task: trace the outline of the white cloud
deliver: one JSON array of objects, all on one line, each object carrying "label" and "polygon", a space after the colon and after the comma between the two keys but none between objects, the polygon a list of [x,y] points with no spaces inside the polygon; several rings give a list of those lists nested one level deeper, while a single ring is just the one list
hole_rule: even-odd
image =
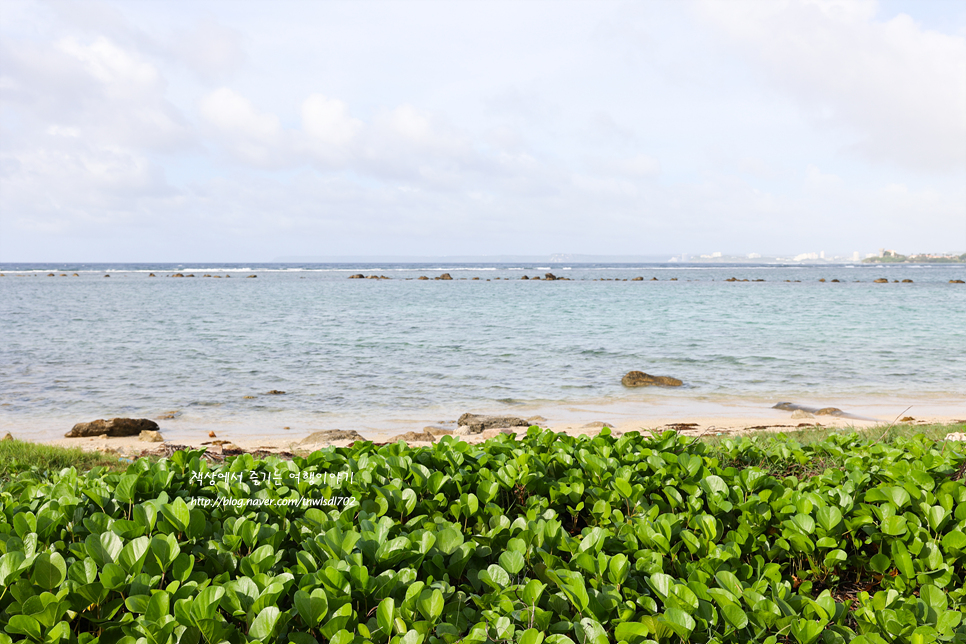
[{"label": "white cloud", "polygon": [[301,105],[301,117],[302,129],[306,137],[309,147],[325,156],[330,156],[333,152],[332,148],[343,148],[351,143],[363,128],[362,121],[351,116],[346,103],[316,93],[309,96]]},{"label": "white cloud", "polygon": [[870,1],[827,0],[725,1],[707,0],[699,4],[699,14],[741,49],[753,65],[764,72],[770,84],[800,101],[814,122],[838,128],[845,127],[858,139],[845,147],[875,161],[887,160],[899,166],[928,170],[961,171],[966,159],[966,38],[926,30],[903,13],[885,22],[875,21],[877,3]]},{"label": "white cloud", "polygon": [[282,129],[278,117],[274,114],[258,111],[247,98],[226,87],[222,87],[206,95],[200,102],[199,109],[201,116],[217,131],[220,138],[229,149],[242,160],[259,165],[263,165],[275,162],[282,143]]}]

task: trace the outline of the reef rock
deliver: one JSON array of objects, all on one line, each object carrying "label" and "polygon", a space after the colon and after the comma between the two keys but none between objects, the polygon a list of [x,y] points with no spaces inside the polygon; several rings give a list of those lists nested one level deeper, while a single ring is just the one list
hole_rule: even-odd
[{"label": "reef rock", "polygon": [[457,435],[469,435],[482,433],[485,429],[498,428],[521,427],[529,427],[530,423],[526,420],[521,418],[508,416],[490,416],[465,413],[457,421],[458,428],[454,433]]},{"label": "reef rock", "polygon": [[337,429],[333,430],[325,430],[314,432],[298,443],[301,445],[306,445],[323,443],[328,444],[335,441],[349,440],[353,441],[357,440],[364,441],[364,437],[354,430],[342,430]]},{"label": "reef rock", "polygon": [[100,419],[90,422],[77,424],[64,436],[69,438],[76,437],[90,437],[103,435],[115,437],[140,435],[142,431],[159,431],[158,423],[148,419],[114,418],[109,420]]},{"label": "reef rock", "polygon": [[139,436],[139,440],[145,442],[164,442],[162,435],[157,431],[146,430],[140,432]]},{"label": "reef rock", "polygon": [[684,385],[681,380],[667,376],[653,376],[640,371],[629,371],[622,379],[622,384],[627,387],[654,386],[666,386],[675,387]]}]

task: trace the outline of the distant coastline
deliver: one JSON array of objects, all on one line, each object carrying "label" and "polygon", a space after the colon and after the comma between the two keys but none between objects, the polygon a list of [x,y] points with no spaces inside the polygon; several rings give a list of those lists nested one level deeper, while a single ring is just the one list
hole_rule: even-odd
[{"label": "distant coastline", "polygon": [[894,264],[898,263],[917,264],[926,263],[949,264],[957,264],[966,263],[966,253],[958,255],[952,254],[938,255],[940,254],[916,254],[907,256],[891,251],[883,251],[881,255],[864,259],[862,263],[887,263]]}]

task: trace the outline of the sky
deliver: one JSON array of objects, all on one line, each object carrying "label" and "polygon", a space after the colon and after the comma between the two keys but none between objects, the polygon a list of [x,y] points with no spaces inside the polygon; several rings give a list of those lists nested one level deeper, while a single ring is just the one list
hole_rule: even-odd
[{"label": "sky", "polygon": [[0,0],[0,262],[270,261],[282,257],[610,254],[616,255],[868,253],[884,247],[903,252],[966,252],[966,4],[957,0],[752,0],[525,2],[206,0],[114,2]]}]

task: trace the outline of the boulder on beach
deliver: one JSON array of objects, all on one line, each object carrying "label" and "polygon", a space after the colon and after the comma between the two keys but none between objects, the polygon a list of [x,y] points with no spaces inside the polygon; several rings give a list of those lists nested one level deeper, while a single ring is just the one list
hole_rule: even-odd
[{"label": "boulder on beach", "polygon": [[436,442],[437,438],[432,433],[426,432],[420,432],[411,431],[395,436],[388,440],[392,443],[402,441],[407,443],[414,442]]},{"label": "boulder on beach", "polygon": [[358,440],[365,441],[364,437],[354,430],[345,430],[336,429],[332,430],[325,430],[314,432],[299,442],[299,445],[307,445],[324,443],[327,444],[337,441],[347,440],[352,441]]},{"label": "boulder on beach", "polygon": [[457,435],[469,435],[482,433],[485,429],[498,428],[523,427],[529,427],[530,423],[526,419],[509,416],[492,416],[464,413],[457,421],[458,428],[454,433]]},{"label": "boulder on beach", "polygon": [[91,437],[105,435],[109,437],[135,436],[144,431],[159,431],[158,423],[148,419],[114,418],[109,420],[100,419],[85,423],[78,423],[64,436],[69,438],[78,437]]},{"label": "boulder on beach", "polygon": [[655,376],[639,371],[629,371],[622,379],[622,384],[627,387],[656,386],[666,386],[675,387],[684,385],[681,380],[667,376]]},{"label": "boulder on beach", "polygon": [[139,440],[143,442],[164,442],[162,435],[157,431],[146,430],[140,432],[139,436]]},{"label": "boulder on beach", "polygon": [[814,413],[817,415],[834,416],[841,416],[845,413],[840,409],[833,407],[827,407],[818,410]]}]

